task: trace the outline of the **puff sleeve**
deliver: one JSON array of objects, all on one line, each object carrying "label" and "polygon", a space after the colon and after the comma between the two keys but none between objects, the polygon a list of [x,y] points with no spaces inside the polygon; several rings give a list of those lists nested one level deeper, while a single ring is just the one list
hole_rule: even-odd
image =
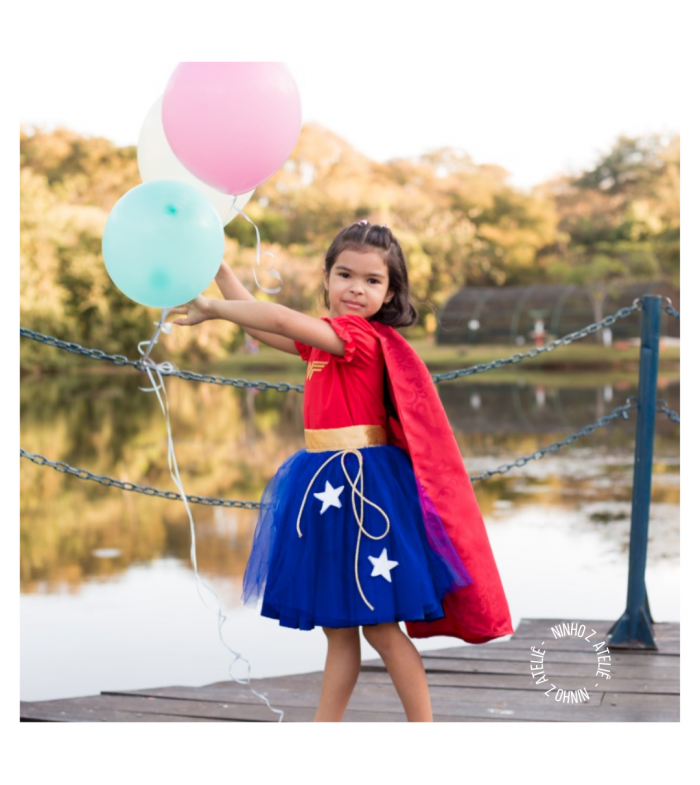
[{"label": "puff sleeve", "polygon": [[[351,314],[344,314],[333,318],[327,317],[321,317],[323,321],[328,322],[344,343],[344,355],[328,355],[336,362],[345,364],[352,363],[356,365],[365,364],[374,358],[380,350],[379,339],[372,325],[362,316]],[[302,358],[307,361],[313,348],[295,340],[296,347]]]},{"label": "puff sleeve", "polygon": [[297,349],[301,357],[305,362],[308,361],[310,355],[313,348],[301,342],[295,340],[294,342]]}]

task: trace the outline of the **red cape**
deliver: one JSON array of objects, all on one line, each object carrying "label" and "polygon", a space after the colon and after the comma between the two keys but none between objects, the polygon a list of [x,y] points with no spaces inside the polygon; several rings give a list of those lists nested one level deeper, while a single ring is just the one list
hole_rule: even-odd
[{"label": "red cape", "polygon": [[443,601],[444,619],[427,622],[406,622],[408,636],[419,638],[441,635],[457,637],[469,643],[481,643],[513,633],[509,609],[477,501],[454,435],[427,367],[405,339],[393,328],[371,321],[381,341],[389,380],[389,394],[400,419],[389,418],[389,442],[403,448],[410,456],[415,474],[433,503],[458,554],[473,580],[472,584],[446,596]]}]

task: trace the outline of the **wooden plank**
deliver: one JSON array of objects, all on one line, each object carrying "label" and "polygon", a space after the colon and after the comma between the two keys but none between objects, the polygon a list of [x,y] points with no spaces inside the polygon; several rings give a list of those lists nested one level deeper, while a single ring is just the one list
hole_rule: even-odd
[{"label": "wooden plank", "polygon": [[[278,718],[262,704],[252,704],[245,702],[254,697],[249,691],[234,697],[244,698],[242,703],[232,702],[224,703],[225,711],[221,711],[222,701],[209,701],[211,708],[201,707],[201,701],[190,700],[190,696],[201,694],[202,688],[173,687],[169,688],[158,688],[159,697],[131,693],[124,695],[107,695],[103,697],[120,700],[124,721],[137,721],[135,710],[141,708],[139,701],[152,700],[155,708],[168,713],[167,703],[173,703],[172,711],[205,715],[225,721],[260,721],[275,722]],[[401,704],[392,687],[388,698],[378,701],[373,699],[374,687],[366,696],[351,703],[343,718],[343,722],[405,722],[406,718]],[[268,696],[274,707],[284,710],[284,722],[311,722],[315,713],[318,695],[304,695],[297,690],[291,700],[309,705],[282,705],[280,701],[285,695],[276,695],[274,689],[268,691]],[[67,712],[59,716],[52,712],[49,721],[97,721],[95,715],[101,716],[109,710],[104,706],[92,705],[95,712],[87,717],[68,701]],[[487,716],[478,719],[451,713],[444,715],[435,711],[434,722],[472,721],[498,721],[497,717]],[[43,719],[47,719],[47,710],[43,706],[39,712]],[[128,720],[128,708],[132,711],[132,720]],[[135,698],[137,702],[129,705],[129,698]],[[193,709],[181,705],[192,703]],[[232,690],[226,689],[230,697]]]},{"label": "wooden plank", "polygon": [[[535,685],[531,678],[529,683],[524,679],[517,680],[513,677],[509,678],[508,686],[499,685],[496,680],[491,684],[485,682],[480,677],[472,678],[467,674],[428,674],[428,683],[431,693],[440,696],[443,701],[464,701],[467,695],[469,700],[482,701],[495,704],[509,696],[508,700],[525,705],[532,702],[533,697],[544,696],[545,690],[542,685]],[[370,678],[363,683],[368,694],[383,687],[390,690],[393,686],[387,673],[378,673],[368,674]],[[593,690],[587,687],[591,705],[600,705],[605,689]]]},{"label": "wooden plank", "polygon": [[[563,638],[555,640],[544,637],[537,637],[533,638],[520,638],[511,642],[516,644],[515,648],[523,648],[528,649],[532,646],[543,648],[541,645],[544,640],[544,648],[550,650],[567,651],[580,651],[585,648],[585,643],[582,644],[580,639]],[[656,641],[658,648],[653,650],[631,649],[617,649],[617,651],[624,652],[632,655],[643,656],[647,653],[653,654],[680,655],[680,642],[672,640],[664,641],[657,640]]]},{"label": "wooden plank", "polygon": [[[551,634],[513,637],[508,640],[481,644],[464,644],[463,646],[445,647],[451,649],[473,649],[489,651],[494,650],[507,650],[523,648],[529,648],[531,645],[541,647],[542,643],[551,647],[557,646],[564,650],[573,646],[573,650],[578,650],[602,641],[603,637],[595,636],[588,642],[583,638],[575,638],[571,637],[555,638]],[[616,648],[615,650],[621,653],[640,654],[652,654],[669,653],[673,648],[675,654],[679,653],[679,639],[670,638],[665,640],[657,640],[658,649]]]},{"label": "wooden plank", "polygon": [[322,676],[321,672],[253,680],[250,687],[230,680],[202,687],[177,686],[123,691],[107,691],[102,694],[109,695],[160,698],[219,703],[235,702],[262,706],[266,712],[270,711],[261,699],[254,694],[251,687],[258,692],[267,696],[269,701],[275,708],[296,707],[316,707],[320,696]]},{"label": "wooden plank", "polygon": [[160,713],[155,705],[142,706],[130,705],[126,702],[100,696],[91,696],[83,698],[28,702],[20,702],[20,721],[76,722],[127,721],[141,722],[162,721],[166,722],[191,721],[217,721],[222,718],[213,717],[177,715],[167,711]]},{"label": "wooden plank", "polygon": [[[461,671],[472,670],[476,672],[492,670],[496,672],[514,672],[518,668],[529,672],[530,664],[539,662],[528,653],[526,657],[515,656],[501,659],[470,657],[461,658],[443,657],[423,657],[423,664],[426,669],[441,670],[452,669]],[[654,679],[677,678],[680,672],[680,657],[666,657],[660,665],[657,660],[621,655],[616,655],[611,652],[611,660],[607,666],[618,671],[620,677],[630,677],[646,675]],[[573,653],[553,652],[547,651],[545,658],[546,666],[560,668],[562,673],[577,670],[590,671],[592,666],[594,670],[597,659],[591,652]],[[383,665],[381,659],[363,662],[362,667],[368,669],[376,669]]]},{"label": "wooden plank", "polygon": [[[435,713],[443,716],[464,717],[495,717],[516,718],[514,713],[516,708],[522,712],[537,705],[532,697],[543,699],[538,695],[526,692],[506,691],[502,693],[487,689],[475,690],[460,690],[430,685],[431,702]],[[365,709],[371,706],[382,707],[385,711],[388,707],[401,705],[391,684],[377,684],[358,684],[351,698],[348,708],[357,709]],[[602,695],[592,696],[592,702],[597,703],[601,701]]]},{"label": "wooden plank", "polygon": [[[137,691],[120,694],[127,698],[132,696],[138,698],[148,697],[169,700],[199,700],[202,695],[208,696],[208,700],[216,704],[224,702],[260,706],[269,714],[269,710],[246,688],[235,683],[225,682],[220,685],[203,688],[173,687]],[[293,715],[287,713],[292,709],[306,708],[314,715],[320,693],[320,684],[303,676],[294,678],[295,684],[278,687],[273,680],[261,680],[255,685],[257,690],[265,693],[272,706],[285,710],[285,722]],[[380,685],[371,684],[367,685],[359,682],[348,709],[352,711],[392,714],[403,717],[404,713],[401,703],[392,684]]]},{"label": "wooden plank", "polygon": [[51,721],[100,721],[111,712],[133,715],[132,721],[141,721],[137,717],[152,714],[178,717],[185,721],[213,720],[224,721],[241,720],[256,721],[266,721],[270,717],[278,719],[264,704],[237,707],[235,712],[226,704],[211,702],[169,700],[143,696],[128,696],[100,695],[84,698],[25,703],[21,704],[21,717],[28,719],[40,718]]},{"label": "wooden plank", "polygon": [[663,707],[670,705],[680,707],[680,696],[665,696],[667,700],[664,700],[664,696],[647,694],[629,693],[612,691],[604,693],[602,704],[603,707],[622,707],[626,708],[647,707],[653,705],[657,705]]},{"label": "wooden plank", "polygon": [[[478,687],[502,690],[526,690],[543,691],[543,685],[537,685],[536,680],[529,674],[475,673],[447,673],[427,671],[428,684],[459,687]],[[619,692],[650,694],[680,694],[680,684],[678,679],[670,679],[658,680],[629,678],[625,679],[599,680],[599,692],[603,692],[612,688]],[[584,687],[590,692],[594,689],[594,672],[588,671],[579,675],[558,677],[555,682],[558,688],[573,689]],[[379,676],[382,682],[391,683],[390,677],[385,670],[365,671],[365,673]],[[550,674],[546,669],[545,674],[549,678]]]},{"label": "wooden plank", "polygon": [[[507,641],[477,645],[468,645],[446,649],[434,650],[430,652],[424,652],[425,655],[432,654],[438,651],[462,651],[477,650],[487,652],[497,652],[520,651],[526,650],[533,646],[539,648],[543,647],[549,651],[568,651],[577,652],[584,651],[589,645],[592,650],[592,645],[583,639],[576,639],[568,638],[554,639],[546,636],[512,638]],[[610,649],[620,653],[632,656],[669,655],[680,655],[680,642],[672,640],[664,641],[657,641],[658,649],[654,650],[630,649]],[[601,638],[595,638],[599,642]]]},{"label": "wooden plank", "polygon": [[[515,634],[508,642],[538,638],[542,640],[575,640],[584,641],[588,638],[599,641],[607,637],[610,629],[609,625],[601,626],[586,626],[585,635],[564,635],[560,637],[554,634],[552,627],[544,627],[539,629],[534,627],[527,627]],[[654,639],[657,644],[678,643],[681,637],[679,628],[673,629],[668,628],[661,630],[654,626]],[[640,651],[640,649],[630,648],[623,651]]]},{"label": "wooden plank", "polygon": [[[615,693],[591,694],[591,700],[584,703],[576,704],[557,702],[552,695],[538,694],[531,691],[507,690],[502,691],[484,690],[472,688],[457,689],[430,685],[430,689],[434,710],[442,714],[467,713],[473,716],[481,714],[492,714],[496,711],[511,711],[514,718],[521,719],[556,721],[680,721],[680,696],[664,695]],[[616,697],[612,700],[608,699],[610,694]]]},{"label": "wooden plank", "polygon": [[[244,716],[245,706],[241,707],[244,711],[231,718],[224,719],[188,717],[175,715],[114,710],[102,707],[91,714],[86,712],[80,713],[70,709],[57,713],[45,711],[32,706],[29,701],[29,709],[22,703],[20,722],[206,722],[229,721],[250,721]],[[347,710],[343,718],[342,722],[407,722],[404,714],[384,712]],[[314,714],[312,710],[296,709],[285,713],[284,722],[311,722]],[[434,722],[495,722],[499,721],[496,717],[477,718],[434,715]],[[269,719],[260,721],[277,722],[276,717],[271,714]],[[36,702],[39,706],[45,702]]]},{"label": "wooden plank", "polygon": [[[573,619],[567,620],[546,618],[538,619],[525,618],[521,620],[516,629],[513,637],[538,637],[543,634],[552,637],[552,628],[562,624],[574,622],[578,624],[583,624],[588,628],[586,635],[594,628],[598,633],[596,637],[600,638],[606,634],[616,622],[608,620],[601,620]],[[655,638],[666,640],[680,640],[680,622],[659,622],[652,625],[653,633]]]},{"label": "wooden plank", "polygon": [[[180,700],[200,703],[202,697],[216,705],[223,703],[261,707],[269,715],[274,717],[270,711],[249,689],[235,683],[225,682],[218,686],[203,688],[176,687],[160,688],[121,693],[125,697],[144,697],[159,698],[163,700]],[[267,680],[259,680],[255,685],[256,690],[264,692],[273,707],[284,710],[284,721],[295,721],[298,710],[305,709],[308,713],[304,719],[312,720],[316,709],[320,693],[320,682],[314,679],[298,678],[293,685],[278,686],[273,679]],[[349,707],[349,711],[362,712],[365,717],[355,721],[366,721],[370,714],[394,715],[389,721],[404,717],[403,708],[392,685],[388,685],[379,699],[374,701],[371,691]],[[347,720],[352,721],[356,715],[350,713]]]},{"label": "wooden plank", "polygon": [[[680,685],[678,680],[659,681],[631,679],[609,681],[601,679],[596,683],[592,674],[586,676],[574,677],[558,677],[555,682],[557,688],[575,690],[584,687],[590,694],[594,690],[602,692],[612,687],[619,692],[647,694],[659,694],[680,695]],[[537,685],[535,680],[529,675],[522,676],[503,674],[451,674],[427,673],[428,684],[458,687],[477,687],[505,690],[524,690],[543,691],[543,685]],[[600,684],[598,689],[593,685]]]},{"label": "wooden plank", "polygon": [[[497,690],[484,688],[444,686],[432,684],[430,688],[435,715],[442,721],[512,720],[525,721],[679,721],[678,696],[611,693],[616,697],[608,701],[605,695],[592,693],[590,702],[582,705],[562,705],[549,700],[543,693],[531,690]],[[208,713],[211,721],[218,710],[218,703],[236,697],[236,704],[228,703],[228,712],[221,718],[231,721],[276,721],[276,717],[248,690],[225,682],[223,687],[206,689],[216,701],[203,701],[214,708],[208,712],[202,701],[182,700],[189,705],[181,707],[171,702],[171,709],[160,709],[167,699],[152,701],[153,708],[146,713],[141,702],[131,705],[131,712],[121,711],[121,721],[142,721],[138,715],[180,716],[180,721],[197,720]],[[377,683],[376,676],[388,679],[384,674],[362,674],[348,710],[347,721],[404,721],[403,711],[394,689],[389,681]],[[70,701],[53,701],[21,706],[24,719],[42,719],[52,721],[104,721],[120,721],[115,714],[111,720],[103,703],[93,713],[79,712],[80,706],[86,699]],[[285,710],[285,721],[311,721],[318,693],[311,692],[313,681],[302,676],[295,679],[298,683],[296,691],[278,690],[271,687],[265,690],[272,704]],[[202,694],[202,688],[158,688],[161,694],[173,691],[193,697],[193,693]],[[282,705],[279,697],[297,705]],[[117,703],[113,702],[109,710],[116,711]],[[102,699],[116,696],[97,696]],[[29,716],[28,707],[33,710]]]},{"label": "wooden plank", "polygon": [[[529,705],[517,705],[506,703],[499,707],[493,707],[482,704],[467,704],[451,706],[453,721],[464,721],[468,718],[472,721],[482,721],[495,718],[500,721],[508,720],[518,722],[603,722],[679,722],[680,716],[679,709],[674,707],[662,708],[645,708],[617,707],[603,710],[600,706],[591,708],[586,704],[571,706],[555,704]],[[433,710],[440,710],[442,717],[446,711],[438,704]]]},{"label": "wooden plank", "polygon": [[[78,699],[70,699],[42,702],[23,702],[20,706],[20,720],[26,721],[79,722],[157,722],[244,721],[277,722],[279,718],[263,704],[225,703],[210,701],[181,700],[128,695],[101,695]],[[401,712],[349,711],[343,721],[350,722],[390,722],[405,721],[405,713]],[[303,707],[284,707],[284,722],[311,722],[315,714],[315,706]],[[451,721],[444,718],[440,721]]]},{"label": "wooden plank", "polygon": [[471,701],[471,689],[462,701],[454,701],[444,702],[441,696],[431,689],[433,710],[443,715],[468,716],[474,719],[492,717],[517,721],[569,722],[678,722],[680,718],[679,704],[671,700],[672,696],[629,696],[637,698],[663,697],[666,701],[660,704],[614,705],[568,704],[556,703],[543,696],[537,696],[540,700],[532,700],[532,693],[528,693],[528,701],[517,700],[514,692],[505,692],[503,698],[497,702]]},{"label": "wooden plank", "polygon": [[[424,658],[423,662],[426,672],[437,672],[530,675],[530,660],[505,661],[438,658]],[[608,665],[613,679],[621,678],[660,681],[679,678],[679,668],[660,668],[644,664],[640,665],[626,661]],[[552,676],[581,676],[590,677],[595,671],[596,660],[589,655],[576,663],[550,661],[547,656],[546,663],[546,674]],[[363,669],[369,671],[386,670],[384,664],[380,659],[371,664],[363,663]]]},{"label": "wooden plank", "polygon": [[[272,706],[285,711],[285,722],[288,718],[288,709],[304,708],[314,713],[317,706],[321,687],[300,678],[294,689],[287,687],[278,687],[273,683],[255,685],[256,688],[265,693]],[[367,712],[385,712],[403,715],[403,708],[392,684],[387,684],[385,688],[367,687],[357,686],[356,691],[359,697],[349,708]],[[225,683],[223,687],[207,687],[206,692],[211,703],[218,704],[224,702],[262,707],[269,715],[270,712],[254,694],[239,685]],[[131,692],[123,697],[156,697],[171,700],[201,698],[202,688],[173,687]]]},{"label": "wooden plank", "polygon": [[[250,707],[242,707],[243,711],[224,717],[205,717],[164,713],[153,711],[137,711],[134,707],[119,710],[98,700],[100,696],[92,696],[89,704],[84,703],[89,699],[68,700],[58,705],[50,705],[57,702],[31,702],[21,704],[20,721],[69,722],[206,722],[229,721],[249,721],[256,718],[250,718]],[[270,718],[276,718],[271,712]],[[259,721],[264,721],[261,717]]]},{"label": "wooden plank", "polygon": [[20,722],[159,722],[217,722],[217,719],[185,717],[173,715],[150,713],[144,714],[129,712],[122,712],[105,709],[100,710],[99,714],[90,717],[74,716],[70,713],[65,713],[59,717],[41,713],[36,716],[24,716],[21,709],[20,716]]},{"label": "wooden plank", "polygon": [[[501,694],[508,691],[535,692],[544,692],[543,685],[537,685],[532,677],[494,674],[442,673],[428,673],[428,686],[453,687],[459,689],[468,687],[481,689],[487,697],[495,693]],[[600,695],[611,689],[617,692],[638,693],[645,695],[665,695],[676,696],[680,694],[680,688],[677,681],[649,681],[630,679],[605,682],[601,680],[599,690],[591,686],[590,677],[584,682],[580,682],[575,679],[558,679],[554,684],[563,689],[573,689],[585,687],[590,695]],[[391,679],[387,671],[367,671],[362,673],[362,684],[391,685]]]},{"label": "wooden plank", "polygon": [[[65,715],[58,717],[21,717],[20,722],[206,722],[229,721],[248,721],[243,717],[232,720],[222,720],[176,716],[176,715],[124,712],[102,709],[98,715],[89,717]],[[342,722],[406,722],[405,714],[355,711],[347,710],[343,718]],[[433,722],[499,722],[498,718],[490,716],[482,718],[462,717],[434,715]],[[283,722],[311,722],[313,713],[309,712],[308,719],[302,719],[297,716],[291,718],[286,714]],[[271,718],[270,722],[277,721]]]},{"label": "wooden plank", "polygon": [[[554,640],[553,628],[562,625],[562,620],[548,619],[523,619],[518,626],[512,640],[526,641],[532,639],[538,639],[548,641],[551,645]],[[658,652],[679,654],[680,640],[680,624],[676,622],[665,622],[651,625]],[[556,639],[558,643],[566,640],[573,642],[577,640],[581,642],[595,630],[594,640],[601,640],[606,638],[614,623],[609,621],[595,620],[574,620],[567,622],[585,625],[586,630],[585,635],[578,638],[572,636]],[[625,651],[648,651],[644,649],[621,649]]]},{"label": "wooden plank", "polygon": [[[494,717],[528,721],[679,721],[679,696],[659,695],[645,695],[635,696],[635,704],[603,705],[603,693],[590,693],[590,701],[580,704],[566,704],[555,701],[553,697],[529,690],[497,690],[477,688],[456,688],[431,685],[430,690],[434,713],[447,716],[481,718]],[[362,685],[351,701],[351,705],[358,707],[364,701],[380,700],[392,689],[386,685]]]},{"label": "wooden plank", "polygon": [[[103,694],[118,696],[133,696],[221,703],[232,702],[262,705],[268,711],[263,702],[246,687],[232,682],[223,682],[203,687],[175,686],[128,691],[111,691]],[[320,682],[308,681],[303,675],[296,678],[294,683],[277,684],[273,679],[254,681],[255,689],[265,695],[275,707],[294,706],[315,706],[320,694]]]},{"label": "wooden plank", "polygon": [[[434,650],[420,654],[425,664],[434,658],[439,659],[448,659],[489,662],[524,662],[523,653],[529,654],[529,647],[525,653],[519,649],[501,649],[497,651],[492,648],[471,646]],[[660,669],[670,668],[678,670],[680,666],[680,655],[669,655],[645,652],[628,653],[627,651],[610,650],[612,664],[642,664]],[[549,649],[546,654],[547,662],[574,663],[589,662],[591,653],[580,651],[558,651]],[[380,658],[370,660],[363,660],[362,665],[374,666],[381,662]]]},{"label": "wooden plank", "polygon": [[[350,702],[349,708],[367,711],[375,710],[404,713],[395,690],[387,674],[361,674]],[[497,707],[502,701],[504,695],[510,695],[509,702],[521,705],[527,705],[542,699],[538,693],[530,690],[496,690],[484,688],[460,688],[430,685],[431,695],[445,703],[481,702]],[[305,680],[302,674],[298,679],[298,689],[293,691],[287,689],[277,690],[274,685],[258,685],[266,694],[271,703],[277,708],[316,705],[318,694],[303,690]],[[206,688],[207,693],[216,701],[238,701],[242,703],[248,703],[259,700],[248,691],[240,691],[240,686],[224,683],[220,686],[211,686]],[[139,694],[154,694],[176,698],[183,698],[188,695],[192,696],[196,688],[178,687],[171,687],[148,691],[139,691]],[[599,704],[603,692],[593,694],[592,700]],[[202,687],[196,690],[197,698],[202,692]],[[438,709],[434,705],[434,711],[438,714]]]}]

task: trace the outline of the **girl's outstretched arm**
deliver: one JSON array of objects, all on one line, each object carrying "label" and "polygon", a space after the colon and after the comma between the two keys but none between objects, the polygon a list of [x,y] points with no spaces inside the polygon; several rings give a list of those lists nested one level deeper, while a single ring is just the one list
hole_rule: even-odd
[{"label": "girl's outstretched arm", "polygon": [[[238,301],[256,301],[255,297],[244,286],[226,262],[222,262],[220,269],[216,276],[215,281],[224,299]],[[280,335],[251,328],[243,328],[250,336],[276,349],[299,356],[299,352],[296,348],[292,339]]]},{"label": "girl's outstretched arm", "polygon": [[245,329],[251,328],[272,333],[316,347],[333,354],[344,355],[344,342],[336,333],[329,323],[275,303],[252,301],[234,301],[210,299],[200,295],[185,305],[172,308],[172,312],[185,315],[185,318],[175,319],[172,323],[180,325],[194,325],[210,319],[224,319],[239,324]]}]

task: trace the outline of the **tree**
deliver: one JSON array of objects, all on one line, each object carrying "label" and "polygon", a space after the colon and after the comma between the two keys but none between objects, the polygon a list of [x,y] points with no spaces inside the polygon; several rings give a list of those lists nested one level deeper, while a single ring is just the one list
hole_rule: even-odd
[{"label": "tree", "polygon": [[[621,138],[588,170],[575,177],[561,177],[526,193],[509,185],[507,171],[496,164],[478,164],[464,151],[445,147],[416,157],[378,163],[364,156],[337,135],[315,124],[306,124],[285,166],[257,188],[246,210],[261,232],[262,267],[275,267],[281,272],[283,287],[275,301],[319,316],[322,312],[321,275],[325,251],[340,227],[362,218],[391,227],[404,248],[413,297],[419,307],[419,329],[457,288],[467,285],[533,284],[560,281],[591,285],[601,306],[603,293],[623,280],[679,276],[680,213],[679,208],[680,148],[678,137]],[[153,312],[126,299],[108,279],[101,254],[101,233],[109,211],[123,194],[139,183],[135,147],[120,148],[105,139],[84,137],[63,128],[50,133],[25,127],[20,129],[21,195],[21,318],[24,326],[68,340],[88,342],[112,353],[133,355],[134,346],[152,328]],[[177,362],[177,354],[206,359],[224,356],[244,339],[241,329],[209,322],[198,331],[172,333],[167,344]],[[256,263],[255,230],[240,216],[226,226],[225,257],[261,300],[269,297],[255,287],[252,272]],[[58,353],[22,342],[22,361],[54,362]],[[277,285],[261,273],[262,285]]]},{"label": "tree", "polygon": [[560,240],[557,245],[544,251],[549,257],[549,271],[554,280],[588,286],[593,292],[597,320],[602,318],[602,302],[605,294],[624,281],[657,279],[666,275],[677,283],[679,274],[679,236],[680,232],[679,189],[680,154],[678,136],[665,140],[656,135],[639,138],[619,137],[610,153],[605,153],[591,169],[574,178],[560,178],[545,185],[538,191],[548,193],[555,201],[559,215]]},{"label": "tree", "polygon": [[573,182],[575,186],[582,189],[595,189],[612,196],[622,196],[628,199],[641,194],[648,194],[654,187],[655,182],[664,170],[664,162],[661,156],[661,151],[664,146],[662,138],[658,135],[633,138],[622,135],[618,138],[609,152],[602,155],[592,169],[586,171]]}]

